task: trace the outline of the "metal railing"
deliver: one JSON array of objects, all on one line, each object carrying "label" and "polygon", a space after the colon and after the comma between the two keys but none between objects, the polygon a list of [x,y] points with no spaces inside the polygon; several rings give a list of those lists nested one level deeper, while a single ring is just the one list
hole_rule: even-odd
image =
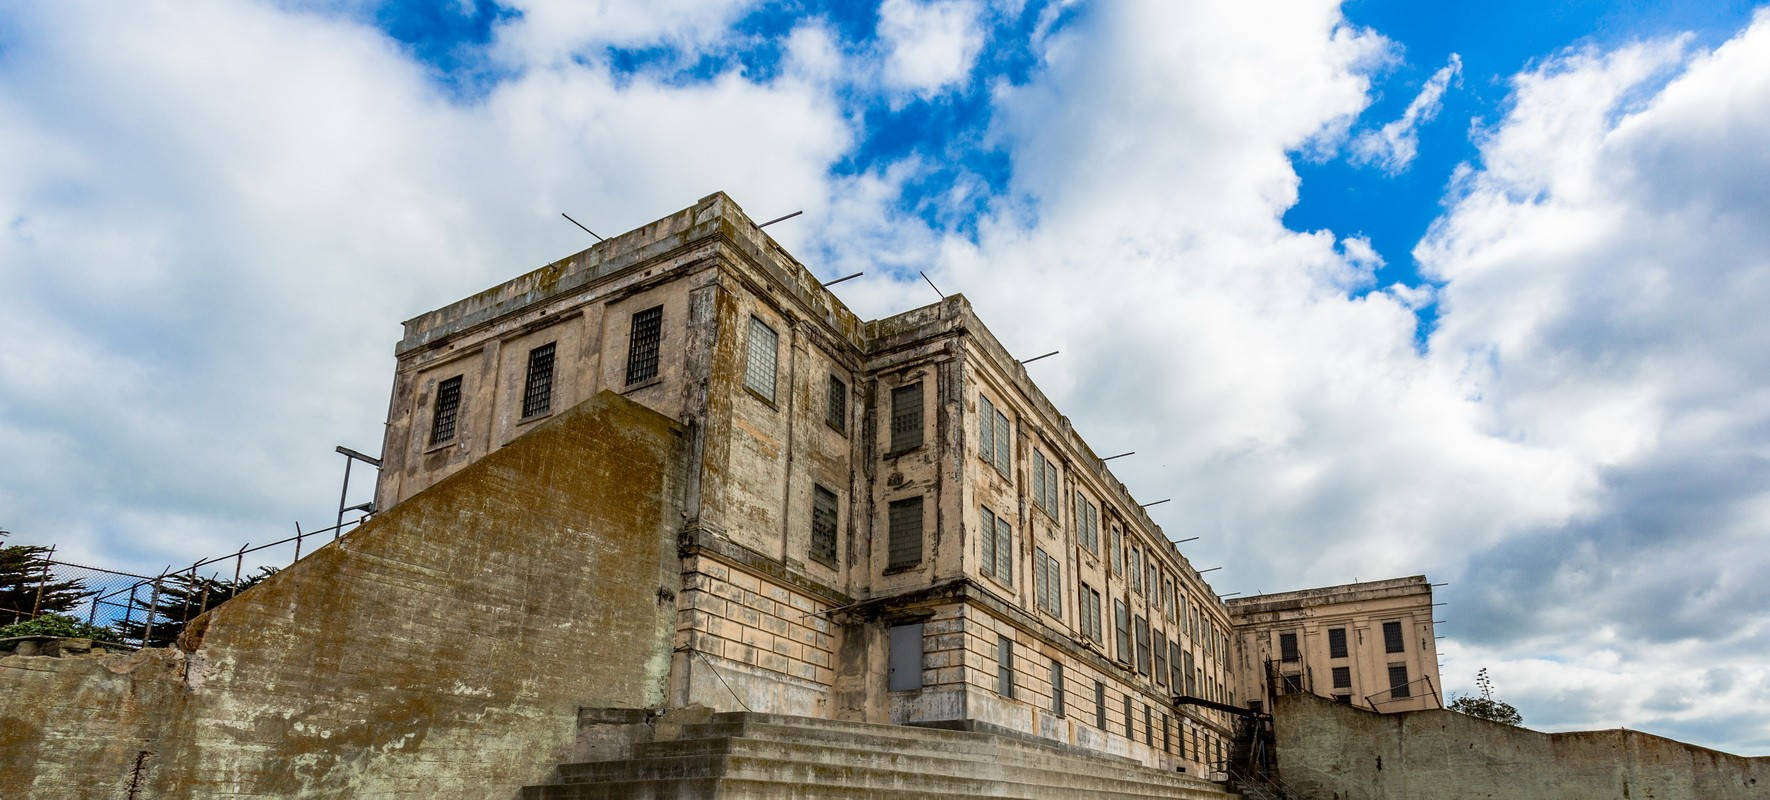
[{"label": "metal railing", "polygon": [[[1400,686],[1394,686],[1366,696],[1365,701],[1374,710],[1380,710],[1382,704],[1405,702],[1411,702],[1417,698],[1412,691],[1413,686],[1423,683],[1440,709],[1444,707],[1441,695],[1429,676],[1423,676]],[[1395,695],[1396,689],[1408,689],[1408,693],[1404,695]],[[1375,700],[1382,696],[1384,700]]]}]

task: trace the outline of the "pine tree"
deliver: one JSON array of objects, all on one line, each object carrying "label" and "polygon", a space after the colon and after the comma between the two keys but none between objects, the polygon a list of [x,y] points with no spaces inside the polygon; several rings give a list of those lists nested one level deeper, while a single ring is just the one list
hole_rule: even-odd
[{"label": "pine tree", "polygon": [[[0,545],[0,625],[29,619],[36,614],[67,611],[77,605],[86,593],[86,588],[80,580],[57,580],[52,568],[46,574],[51,548],[27,545]],[[6,531],[0,531],[0,536],[6,535]]]},{"label": "pine tree", "polygon": [[1468,715],[1503,724],[1516,726],[1522,724],[1522,717],[1515,707],[1507,703],[1494,699],[1492,695],[1492,682],[1485,667],[1478,671],[1476,682],[1481,692],[1481,697],[1461,695],[1453,699],[1448,708]]}]

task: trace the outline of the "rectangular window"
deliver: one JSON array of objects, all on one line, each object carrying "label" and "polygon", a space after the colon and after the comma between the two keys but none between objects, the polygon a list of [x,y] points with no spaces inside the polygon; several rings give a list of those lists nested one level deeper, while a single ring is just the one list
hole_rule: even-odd
[{"label": "rectangular window", "polygon": [[1012,698],[1014,694],[1014,686],[1012,670],[1013,648],[1013,642],[1008,636],[998,636],[998,643],[997,658],[998,664],[998,692],[1006,697]]},{"label": "rectangular window", "polygon": [[1041,549],[1035,547],[1035,594],[1038,606],[1043,611],[1062,620],[1061,565]]},{"label": "rectangular window", "polygon": [[529,352],[525,377],[522,410],[522,417],[525,419],[547,413],[550,410],[555,356],[555,343],[550,343],[534,348]]},{"label": "rectangular window", "polygon": [[744,380],[745,387],[771,403],[775,400],[776,368],[777,362],[778,334],[760,319],[752,316],[747,343],[747,353]]},{"label": "rectangular window", "polygon": [[1164,574],[1161,597],[1164,614],[1168,619],[1172,620],[1174,616],[1174,584],[1172,579]]},{"label": "rectangular window", "polygon": [[1330,658],[1338,659],[1348,657],[1348,652],[1346,634],[1346,628],[1332,628],[1327,631],[1330,654]]},{"label": "rectangular window", "polygon": [[1386,653],[1399,653],[1404,652],[1404,642],[1402,632],[1402,623],[1398,621],[1383,622],[1383,629]]},{"label": "rectangular window", "polygon": [[1334,702],[1349,705],[1351,704],[1351,694],[1334,694],[1333,697]]},{"label": "rectangular window", "polygon": [[1406,664],[1390,664],[1388,670],[1391,698],[1407,698],[1411,696],[1411,690]]},{"label": "rectangular window", "polygon": [[1300,675],[1284,675],[1282,678],[1282,694],[1299,694],[1303,692],[1302,679]]},{"label": "rectangular window", "polygon": [[836,375],[830,375],[828,379],[826,414],[826,424],[832,429],[839,433],[846,434],[847,406],[848,393],[846,384]]},{"label": "rectangular window", "polygon": [[1076,522],[1080,544],[1092,553],[1098,554],[1099,550],[1098,513],[1097,507],[1086,498],[1081,492],[1077,491],[1075,497],[1075,504]]},{"label": "rectangular window", "polygon": [[1181,647],[1179,639],[1169,642],[1169,657],[1170,685],[1173,691],[1177,693],[1182,692],[1184,681],[1184,674],[1181,668]]},{"label": "rectangular window", "polygon": [[1153,746],[1153,735],[1152,710],[1149,705],[1143,704],[1143,723],[1145,734],[1145,742],[1146,746]]},{"label": "rectangular window", "polygon": [[1126,738],[1134,742],[1134,729],[1133,702],[1131,696],[1127,693],[1123,700],[1123,708],[1125,732]]},{"label": "rectangular window", "polygon": [[814,492],[811,522],[811,536],[809,557],[834,568],[837,564],[838,497],[834,492],[821,485],[814,485]]},{"label": "rectangular window", "polygon": [[651,380],[658,375],[661,337],[662,306],[636,312],[631,318],[630,338],[626,377],[626,382],[629,386]]},{"label": "rectangular window", "polygon": [[920,495],[891,502],[888,509],[889,523],[888,568],[911,566],[919,563],[922,557],[923,499]]},{"label": "rectangular window", "polygon": [[923,403],[922,382],[917,382],[894,388],[891,395],[891,412],[890,427],[891,437],[890,452],[898,453],[919,447],[923,442]]},{"label": "rectangular window", "polygon": [[1170,717],[1165,713],[1161,715],[1162,727],[1162,749],[1164,753],[1172,753],[1172,742],[1170,733],[1171,723]]},{"label": "rectangular window", "polygon": [[1103,643],[1101,632],[1101,598],[1099,592],[1082,583],[1080,597],[1081,611],[1080,627],[1083,636],[1097,643]]},{"label": "rectangular window", "polygon": [[1289,663],[1300,661],[1297,633],[1280,633],[1280,639],[1281,661]]},{"label": "rectangular window", "polygon": [[1062,662],[1052,658],[1050,669],[1050,677],[1052,696],[1052,713],[1059,718],[1065,716],[1064,670]]},{"label": "rectangular window", "polygon": [[982,546],[981,571],[1008,585],[1013,585],[1013,553],[1012,528],[1007,518],[995,515],[988,508],[981,508],[980,542]]},{"label": "rectangular window", "polygon": [[994,465],[998,471],[1005,476],[1011,475],[1011,469],[1012,441],[1013,437],[1008,418],[1005,413],[998,409],[994,414],[994,446],[995,450]]},{"label": "rectangular window", "polygon": [[1350,688],[1351,686],[1350,671],[1349,667],[1332,667],[1332,674],[1333,688],[1337,689]]},{"label": "rectangular window", "polygon": [[1166,637],[1159,632],[1155,632],[1153,638],[1154,668],[1153,675],[1157,684],[1164,686],[1168,685],[1168,667],[1167,658],[1168,650]]},{"label": "rectangular window", "polygon": [[1133,546],[1129,548],[1127,570],[1131,587],[1133,591],[1140,594],[1144,592],[1142,562],[1142,553],[1139,547]]},{"label": "rectangular window", "polygon": [[1147,675],[1151,673],[1150,630],[1147,620],[1139,615],[1136,619],[1136,626],[1137,670],[1139,674]]},{"label": "rectangular window", "polygon": [[1183,652],[1184,660],[1184,674],[1186,686],[1185,695],[1197,697],[1197,671],[1195,667],[1194,653],[1188,650]]},{"label": "rectangular window", "polygon": [[1096,681],[1094,685],[1094,695],[1096,711],[1095,720],[1095,727],[1104,731],[1107,725],[1106,716],[1106,692],[1104,682]]},{"label": "rectangular window", "polygon": [[1126,664],[1132,663],[1130,616],[1125,601],[1115,598],[1114,603],[1117,650],[1116,655],[1118,660]]},{"label": "rectangular window", "polygon": [[1112,527],[1110,545],[1112,569],[1115,574],[1123,574],[1124,570],[1122,532],[1115,523]]},{"label": "rectangular window", "polygon": [[1058,491],[1059,479],[1056,465],[1035,449],[1034,456],[1034,503],[1054,518],[1059,514]]},{"label": "rectangular window", "polygon": [[438,385],[433,414],[433,422],[429,444],[434,445],[454,440],[461,398],[463,376],[455,376],[442,381]]},{"label": "rectangular window", "polygon": [[888,635],[888,690],[893,691],[917,690],[923,687],[923,623],[914,623],[890,627]]}]

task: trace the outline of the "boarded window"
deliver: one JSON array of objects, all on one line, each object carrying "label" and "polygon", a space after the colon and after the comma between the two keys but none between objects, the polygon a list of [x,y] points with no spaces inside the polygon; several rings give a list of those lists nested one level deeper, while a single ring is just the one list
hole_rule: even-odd
[{"label": "boarded window", "polygon": [[1133,701],[1128,693],[1123,700],[1123,707],[1125,734],[1126,738],[1134,741],[1134,730]]},{"label": "boarded window", "polygon": [[1062,618],[1061,568],[1059,563],[1042,550],[1035,548],[1034,561],[1035,571],[1034,575],[1036,600],[1039,608],[1046,613],[1058,618]]},{"label": "boarded window", "polygon": [[1402,631],[1402,623],[1398,621],[1383,622],[1383,629],[1386,653],[1399,653],[1404,652],[1404,643]]},{"label": "boarded window", "polygon": [[1050,676],[1052,704],[1051,709],[1053,714],[1058,717],[1063,717],[1065,712],[1064,668],[1062,663],[1056,659],[1052,659],[1050,667]]},{"label": "boarded window", "polygon": [[463,376],[454,376],[439,383],[434,407],[432,428],[429,442],[432,446],[454,440],[461,399]]},{"label": "boarded window", "polygon": [[829,566],[836,566],[837,560],[838,498],[834,492],[821,485],[814,485],[814,490],[811,526],[810,557]]},{"label": "boarded window", "polygon": [[922,688],[923,640],[923,625],[919,623],[893,626],[889,629],[888,676],[888,687],[890,691],[916,690]]},{"label": "boarded window", "polygon": [[1280,639],[1281,661],[1286,662],[1296,662],[1300,660],[1297,633],[1280,633]]},{"label": "boarded window", "polygon": [[550,343],[534,348],[529,352],[525,377],[522,410],[522,418],[528,418],[547,413],[550,409],[553,383],[555,356],[555,343]]},{"label": "boarded window", "polygon": [[997,653],[998,671],[998,692],[1004,696],[1012,698],[1014,694],[1014,686],[1012,665],[1013,659],[1013,642],[1008,636],[999,636]]},{"label": "boarded window", "polygon": [[1348,657],[1346,629],[1342,628],[1332,628],[1327,631],[1330,657],[1335,659]]},{"label": "boarded window", "polygon": [[1153,746],[1153,734],[1152,709],[1146,703],[1143,707],[1143,723],[1145,735],[1145,742],[1146,746]]},{"label": "boarded window", "polygon": [[1166,638],[1159,632],[1155,632],[1153,649],[1154,657],[1154,667],[1153,676],[1157,684],[1164,686],[1168,684],[1168,651]]},{"label": "boarded window", "polygon": [[1075,509],[1077,524],[1078,537],[1082,545],[1092,553],[1098,554],[1099,550],[1098,517],[1098,508],[1078,490],[1075,496]]},{"label": "boarded window", "polygon": [[1008,585],[1013,585],[1013,554],[1012,527],[1006,518],[995,515],[988,508],[982,508],[980,515],[981,519],[980,534],[982,572]]},{"label": "boarded window", "polygon": [[826,414],[826,424],[831,428],[839,433],[846,434],[847,406],[847,386],[841,379],[834,375],[830,375],[828,379]]},{"label": "boarded window", "polygon": [[1104,731],[1107,725],[1106,716],[1106,691],[1104,683],[1097,680],[1094,685],[1095,689],[1094,695],[1096,712],[1095,719],[1095,727]]},{"label": "boarded window", "polygon": [[1182,692],[1184,683],[1184,673],[1182,669],[1181,656],[1182,650],[1180,642],[1177,638],[1169,644],[1169,655],[1170,685],[1175,692]]},{"label": "boarded window", "polygon": [[890,451],[896,453],[919,447],[923,441],[923,403],[922,382],[918,382],[894,388],[891,397],[891,415],[890,426],[891,436]]},{"label": "boarded window", "polygon": [[1333,688],[1351,688],[1350,670],[1349,667],[1332,667],[1332,674]]},{"label": "boarded window", "polygon": [[888,511],[889,523],[888,568],[904,567],[918,564],[922,557],[923,523],[923,497],[916,496],[891,502]]},{"label": "boarded window", "polygon": [[751,317],[744,380],[745,387],[771,403],[775,400],[775,394],[778,336],[776,332],[759,318]]},{"label": "boarded window", "polygon": [[1172,753],[1172,748],[1170,732],[1171,722],[1170,717],[1165,713],[1161,715],[1162,727],[1162,749],[1164,753]]},{"label": "boarded window", "polygon": [[1150,630],[1147,620],[1139,615],[1136,620],[1137,670],[1139,674],[1147,675],[1151,673]]},{"label": "boarded window", "polygon": [[1407,698],[1411,696],[1411,690],[1406,664],[1390,664],[1388,670],[1391,698]]},{"label": "boarded window", "polygon": [[1197,675],[1193,651],[1183,651],[1184,663],[1184,674],[1186,687],[1184,694],[1191,696],[1197,696]]},{"label": "boarded window", "polygon": [[632,385],[650,380],[658,376],[661,335],[662,306],[637,312],[632,316],[626,378],[626,385]]},{"label": "boarded window", "polygon": [[1128,609],[1124,601],[1114,598],[1116,641],[1117,645],[1116,656],[1122,662],[1128,664],[1132,662],[1130,617]]}]

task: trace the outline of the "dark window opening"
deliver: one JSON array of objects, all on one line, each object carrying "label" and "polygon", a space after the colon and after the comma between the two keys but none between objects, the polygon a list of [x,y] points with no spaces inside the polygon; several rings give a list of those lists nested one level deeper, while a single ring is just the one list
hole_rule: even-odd
[{"label": "dark window opening", "polygon": [[1050,678],[1052,689],[1052,713],[1059,718],[1065,717],[1064,667],[1060,661],[1053,659],[1051,663]]},{"label": "dark window opening", "polygon": [[835,566],[837,561],[838,498],[834,492],[820,485],[814,485],[814,492],[811,525],[810,557],[829,566]]},{"label": "dark window opening", "polygon": [[1014,686],[1012,670],[1013,648],[1013,641],[1005,636],[998,636],[998,643],[997,658],[998,664],[998,692],[1006,697],[1012,698],[1014,694]]},{"label": "dark window opening", "polygon": [[1281,633],[1280,638],[1281,660],[1285,662],[1298,662],[1300,658],[1297,635],[1293,633]]},{"label": "dark window opening", "polygon": [[632,317],[630,335],[629,357],[627,364],[626,382],[629,386],[651,380],[658,375],[661,337],[662,306],[636,312]]},{"label": "dark window opening", "polygon": [[1383,628],[1386,653],[1399,653],[1404,652],[1404,642],[1402,632],[1402,623],[1398,621],[1392,621],[1383,623]]},{"label": "dark window opening", "polygon": [[923,406],[922,383],[918,382],[893,389],[891,399],[891,442],[890,449],[894,454],[919,447],[923,441]]},{"label": "dark window opening", "polygon": [[1105,701],[1106,703],[1106,692],[1104,683],[1096,680],[1094,692],[1096,711],[1095,727],[1103,731],[1107,728]]},{"label": "dark window opening", "polygon": [[1335,659],[1348,657],[1348,652],[1346,634],[1346,628],[1333,628],[1328,630],[1328,638],[1330,653],[1330,657]]},{"label": "dark window opening", "polygon": [[550,409],[553,383],[555,356],[555,343],[549,343],[532,349],[529,353],[525,378],[522,411],[522,418],[528,418],[547,413]]},{"label": "dark window opening", "polygon": [[1123,708],[1125,732],[1126,738],[1134,742],[1134,729],[1133,702],[1131,697],[1127,694],[1124,698],[1123,703]]},{"label": "dark window opening", "polygon": [[1333,688],[1351,688],[1350,670],[1349,667],[1333,667],[1332,672]]},{"label": "dark window opening", "polygon": [[826,424],[831,428],[839,433],[846,434],[847,404],[847,385],[835,375],[830,375],[828,381],[828,390],[826,414]]},{"label": "dark window opening", "polygon": [[1411,689],[1406,665],[1402,664],[1388,666],[1391,697],[1399,699],[1411,697]]},{"label": "dark window opening", "polygon": [[904,567],[918,564],[922,557],[923,497],[918,496],[890,502],[888,511],[889,521],[888,568]]},{"label": "dark window opening", "polygon": [[453,440],[456,434],[456,429],[461,397],[463,376],[454,376],[439,383],[435,402],[430,444],[439,444]]},{"label": "dark window opening", "polygon": [[1334,694],[1333,697],[1334,702],[1349,705],[1351,704],[1351,694]]}]

